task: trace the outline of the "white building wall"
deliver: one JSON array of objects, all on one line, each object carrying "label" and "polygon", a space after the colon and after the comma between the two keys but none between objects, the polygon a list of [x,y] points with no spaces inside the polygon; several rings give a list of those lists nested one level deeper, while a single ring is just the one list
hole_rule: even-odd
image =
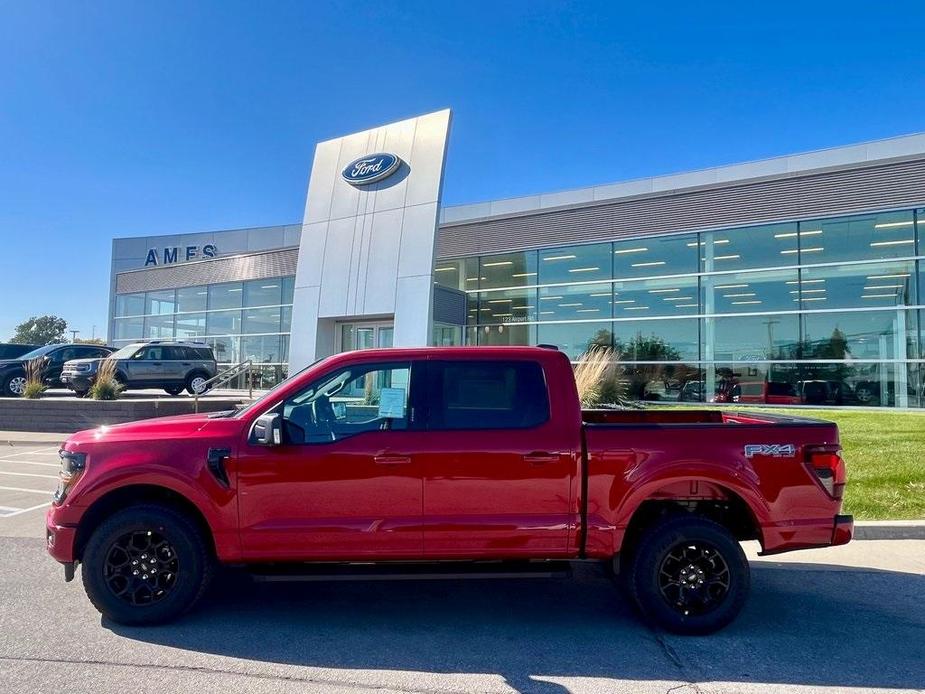
[{"label": "white building wall", "polygon": [[[450,111],[444,110],[320,143],[316,147],[306,203],[295,286],[290,352],[291,370],[296,370],[335,350],[334,325],[339,320],[395,319],[394,344],[398,346],[427,345],[430,339],[435,245]],[[396,155],[404,162],[394,174],[378,182],[363,186],[353,186],[340,175],[349,162],[380,151]]]}]

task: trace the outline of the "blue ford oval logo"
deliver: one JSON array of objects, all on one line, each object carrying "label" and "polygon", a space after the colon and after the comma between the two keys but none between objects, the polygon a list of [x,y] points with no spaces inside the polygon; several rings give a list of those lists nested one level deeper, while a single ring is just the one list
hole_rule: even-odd
[{"label": "blue ford oval logo", "polygon": [[401,160],[398,156],[388,153],[378,153],[368,155],[353,161],[342,172],[343,179],[353,185],[365,185],[385,179],[397,170],[401,164]]}]

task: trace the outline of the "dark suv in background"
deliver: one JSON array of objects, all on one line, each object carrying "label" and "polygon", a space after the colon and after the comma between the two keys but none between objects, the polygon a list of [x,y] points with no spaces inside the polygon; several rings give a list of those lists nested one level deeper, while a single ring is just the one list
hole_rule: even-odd
[{"label": "dark suv in background", "polygon": [[[108,357],[116,362],[115,378],[127,389],[162,389],[171,395],[178,395],[185,389],[192,395],[204,393],[207,389],[206,382],[217,374],[217,367],[212,348],[202,343],[162,340],[154,340],[126,345]],[[87,393],[95,379],[102,359],[76,359],[66,363],[60,379],[80,397]]]},{"label": "dark suv in background", "polygon": [[9,343],[0,343],[0,360],[7,360],[17,358],[40,347],[40,345],[19,344]]},{"label": "dark suv in background", "polygon": [[0,387],[4,396],[19,397],[26,386],[26,364],[35,359],[42,359],[41,379],[47,387],[60,387],[63,368],[65,363],[70,360],[85,358],[99,358],[108,356],[113,350],[104,346],[84,344],[54,344],[34,349],[14,359],[7,359],[0,361]]}]

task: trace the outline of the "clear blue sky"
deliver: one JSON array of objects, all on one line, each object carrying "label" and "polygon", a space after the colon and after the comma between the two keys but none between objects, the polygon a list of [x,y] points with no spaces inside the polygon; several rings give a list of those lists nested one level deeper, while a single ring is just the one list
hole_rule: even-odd
[{"label": "clear blue sky", "polygon": [[0,278],[0,339],[29,314],[60,314],[84,335],[105,332],[111,238],[296,222],[301,218],[314,142],[447,106],[455,110],[443,197],[450,204],[542,192],[748,160],[925,130],[925,7],[920,3],[709,3],[385,2],[52,2],[0,0],[0,231],[4,249]]}]

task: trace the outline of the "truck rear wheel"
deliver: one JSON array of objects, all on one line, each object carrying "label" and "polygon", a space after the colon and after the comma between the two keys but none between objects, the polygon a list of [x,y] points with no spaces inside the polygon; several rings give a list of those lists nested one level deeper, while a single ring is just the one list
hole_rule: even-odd
[{"label": "truck rear wheel", "polygon": [[742,609],[749,590],[750,576],[748,561],[740,545],[726,528],[710,520],[685,514],[666,518],[649,528],[639,540],[628,578],[631,595],[645,617],[667,631],[682,634],[705,634],[714,632],[729,624]]},{"label": "truck rear wheel", "polygon": [[156,624],[171,620],[190,610],[206,590],[213,572],[213,561],[202,534],[188,517],[171,509],[155,505],[139,505],[120,511],[102,523],[92,534],[83,553],[82,579],[86,593],[96,608],[106,617],[117,623],[132,625]]}]

